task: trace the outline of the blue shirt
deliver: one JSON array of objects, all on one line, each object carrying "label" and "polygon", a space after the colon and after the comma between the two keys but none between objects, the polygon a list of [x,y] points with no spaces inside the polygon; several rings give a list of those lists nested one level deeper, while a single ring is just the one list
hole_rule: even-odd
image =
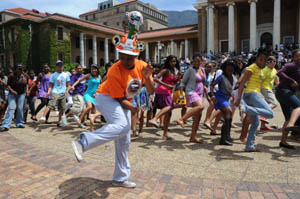
[{"label": "blue shirt", "polygon": [[52,74],[50,78],[50,83],[54,84],[53,85],[52,92],[60,95],[65,93],[67,88],[67,83],[70,82],[70,78],[68,74],[64,72],[60,73],[55,72],[55,73]]}]

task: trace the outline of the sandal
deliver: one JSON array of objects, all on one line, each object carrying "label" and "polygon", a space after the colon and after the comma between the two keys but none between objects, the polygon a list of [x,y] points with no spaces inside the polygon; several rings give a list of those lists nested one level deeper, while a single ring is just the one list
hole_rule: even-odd
[{"label": "sandal", "polygon": [[176,123],[182,127],[182,128],[186,127],[184,125],[184,122],[181,120],[176,120]]},{"label": "sandal", "polygon": [[241,137],[239,138],[242,143],[245,144],[246,144],[247,140],[247,138],[243,138]]},{"label": "sandal", "polygon": [[159,126],[156,122],[152,121],[149,121],[149,124],[157,128],[159,128]]},{"label": "sandal", "polygon": [[208,129],[212,131],[214,131],[211,126],[205,123],[203,125]]},{"label": "sandal", "polygon": [[168,136],[163,136],[163,140],[167,140],[171,141],[174,140],[172,137]]}]

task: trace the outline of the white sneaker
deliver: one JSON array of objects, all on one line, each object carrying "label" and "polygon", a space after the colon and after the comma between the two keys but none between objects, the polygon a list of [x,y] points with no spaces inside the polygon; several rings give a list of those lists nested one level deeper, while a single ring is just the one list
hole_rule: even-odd
[{"label": "white sneaker", "polygon": [[72,141],[72,145],[73,151],[78,162],[82,161],[82,157],[83,149],[82,145],[78,142],[80,141]]},{"label": "white sneaker", "polygon": [[131,188],[135,188],[136,186],[137,185],[133,182],[127,181],[120,182],[116,181],[112,181],[112,185],[118,187]]},{"label": "white sneaker", "polygon": [[82,124],[78,125],[79,128],[86,128],[86,126]]},{"label": "white sneaker", "polygon": [[46,118],[45,117],[41,117],[39,120],[39,123],[45,123],[46,122]]},{"label": "white sneaker", "polygon": [[76,123],[77,122],[79,121],[79,117],[77,115],[73,115],[73,119]]},{"label": "white sneaker", "polygon": [[65,128],[67,125],[62,122],[59,122],[57,125],[57,127]]},{"label": "white sneaker", "polygon": [[65,125],[67,125],[67,119],[65,115],[65,113],[62,117],[62,121],[61,122]]}]

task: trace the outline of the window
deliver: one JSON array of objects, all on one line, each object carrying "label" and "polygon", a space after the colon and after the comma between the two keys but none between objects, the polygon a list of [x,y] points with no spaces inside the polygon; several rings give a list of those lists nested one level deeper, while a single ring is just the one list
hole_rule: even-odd
[{"label": "window", "polygon": [[101,11],[103,8],[101,4],[100,9]]},{"label": "window", "polygon": [[242,40],[242,51],[245,52],[249,52],[250,46],[249,40],[248,39],[246,40]]},{"label": "window", "polygon": [[79,64],[80,64],[80,56],[77,56],[75,62]]},{"label": "window", "polygon": [[107,7],[110,8],[110,4],[109,3]]},{"label": "window", "polygon": [[17,55],[13,54],[13,66],[16,66],[17,64],[16,60],[16,56]]},{"label": "window", "polygon": [[105,6],[104,4],[103,9],[106,9],[106,5]]},{"label": "window", "polygon": [[96,20],[96,14],[93,14],[93,20]]},{"label": "window", "polygon": [[150,30],[153,30],[152,26],[151,28],[150,26]]},{"label": "window", "polygon": [[116,8],[116,13],[120,13],[120,8],[118,8],[120,7]]},{"label": "window", "polygon": [[121,24],[118,22],[116,22],[116,25],[119,26]]},{"label": "window", "polygon": [[89,39],[88,42],[88,49],[91,50],[93,49],[93,43],[92,39]]},{"label": "window", "polygon": [[283,38],[284,44],[293,44],[294,42],[294,36],[284,36]]},{"label": "window", "polygon": [[125,11],[128,12],[129,10],[129,5],[125,5]]},{"label": "window", "polygon": [[75,41],[76,45],[75,43],[76,47],[76,48],[80,48],[80,38],[78,37],[76,37]]},{"label": "window", "polygon": [[90,67],[93,63],[93,58],[91,56],[89,59],[89,65]]},{"label": "window", "polygon": [[4,32],[0,31],[0,47],[3,47],[3,33]]},{"label": "window", "polygon": [[63,41],[63,28],[61,27],[59,27],[57,28],[58,40]]},{"label": "window", "polygon": [[64,54],[61,52],[59,52],[58,55],[58,60],[64,61]]},{"label": "window", "polygon": [[88,16],[85,16],[85,20],[88,20]]},{"label": "window", "polygon": [[115,45],[111,43],[110,46],[110,53],[113,53],[115,50]]},{"label": "window", "polygon": [[11,41],[14,42],[15,40],[15,28],[11,28]]},{"label": "window", "polygon": [[100,60],[100,66],[104,66],[104,59],[102,57]]},{"label": "window", "polygon": [[107,22],[103,22],[103,25],[107,25]]},{"label": "window", "polygon": [[2,22],[2,14],[0,14],[0,22]]},{"label": "window", "polygon": [[0,60],[1,68],[4,69],[4,55],[1,55]]},{"label": "window", "polygon": [[100,51],[104,51],[104,41],[100,41],[99,44],[99,49]]}]

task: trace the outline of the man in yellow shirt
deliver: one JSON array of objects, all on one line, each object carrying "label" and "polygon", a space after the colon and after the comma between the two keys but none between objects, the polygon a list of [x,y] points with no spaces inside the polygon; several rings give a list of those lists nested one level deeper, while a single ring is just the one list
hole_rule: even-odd
[{"label": "man in yellow shirt", "polygon": [[[271,109],[275,109],[277,106],[277,101],[275,96],[273,92],[273,90],[274,82],[276,86],[277,85],[279,84],[279,80],[277,76],[277,70],[274,68],[276,64],[276,60],[275,57],[271,56],[267,59],[267,66],[262,70],[265,78],[262,83],[261,92],[264,97],[266,101],[269,105]],[[260,117],[261,121],[261,126],[260,130],[263,131],[270,131],[273,130],[269,128],[265,125],[269,122],[265,119],[266,118]]]}]

